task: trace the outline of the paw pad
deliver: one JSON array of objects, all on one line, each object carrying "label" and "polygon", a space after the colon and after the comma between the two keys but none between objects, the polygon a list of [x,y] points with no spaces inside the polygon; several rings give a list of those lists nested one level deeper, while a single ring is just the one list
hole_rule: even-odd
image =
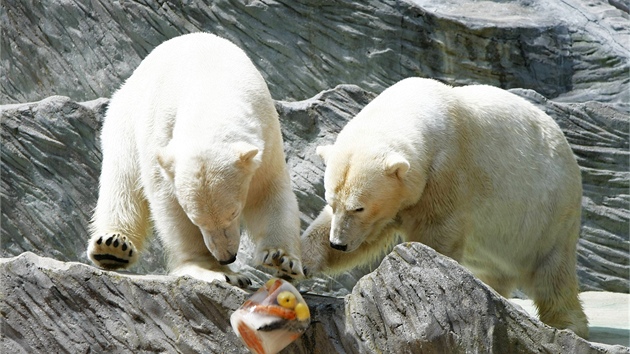
[{"label": "paw pad", "polygon": [[125,268],[134,263],[137,259],[137,252],[132,242],[125,236],[118,233],[110,233],[103,235],[94,236],[88,247],[88,255],[93,262],[98,266],[107,269],[114,269]]}]

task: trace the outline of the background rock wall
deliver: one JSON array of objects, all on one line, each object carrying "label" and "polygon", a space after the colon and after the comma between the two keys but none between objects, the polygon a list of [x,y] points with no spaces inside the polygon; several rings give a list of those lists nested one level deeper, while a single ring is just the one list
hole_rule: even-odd
[{"label": "background rock wall", "polygon": [[267,80],[274,98],[302,100],[340,84],[356,84],[367,90],[378,93],[404,77],[417,76],[433,77],[452,84],[486,83],[504,88],[530,88],[548,97],[560,97],[566,100],[612,102],[628,107],[628,8],[618,1],[586,0],[577,1],[545,0],[486,1],[432,0],[369,0],[365,1],[287,0],[272,1],[250,0],[189,1],[161,0],[118,1],[4,0],[0,14],[3,30],[0,40],[2,68],[0,80],[3,84],[0,103],[37,101],[52,95],[64,95],[80,101],[109,96],[134,69],[150,50],[165,40],[184,33],[206,31],[226,37],[246,50]]}]

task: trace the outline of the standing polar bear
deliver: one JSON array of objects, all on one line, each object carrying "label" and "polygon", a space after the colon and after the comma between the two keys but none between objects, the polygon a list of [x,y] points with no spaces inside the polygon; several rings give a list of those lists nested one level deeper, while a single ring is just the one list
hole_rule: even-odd
[{"label": "standing polar bear", "polygon": [[302,274],[300,255],[300,225],[297,199],[293,193],[284,155],[282,139],[277,112],[264,80],[246,54],[231,42],[208,33],[196,33],[182,36],[166,41],[151,52],[112,98],[105,119],[101,136],[103,157],[99,196],[92,224],[92,233],[87,252],[90,259],[98,266],[109,269],[126,268],[136,261],[153,223],[167,253],[169,270],[174,274],[187,275],[206,280],[225,280],[235,285],[245,286],[251,282],[246,277],[231,272],[225,265],[235,261],[240,239],[240,224],[242,220],[255,245],[254,263],[276,268],[281,275],[296,277]]},{"label": "standing polar bear", "polygon": [[421,242],[458,261],[503,296],[508,296],[515,287],[520,287],[533,298],[542,321],[557,328],[568,328],[585,338],[588,334],[587,320],[578,297],[578,285],[576,273],[576,245],[579,236],[582,192],[579,167],[563,134],[552,118],[522,99],[501,89],[485,86],[450,87],[430,79],[408,78],[387,89],[369,104],[340,132],[334,145],[318,147],[317,152],[326,163],[324,180],[327,205],[302,236],[302,260],[307,275],[319,272],[334,273],[375,260],[401,236],[404,240]]}]

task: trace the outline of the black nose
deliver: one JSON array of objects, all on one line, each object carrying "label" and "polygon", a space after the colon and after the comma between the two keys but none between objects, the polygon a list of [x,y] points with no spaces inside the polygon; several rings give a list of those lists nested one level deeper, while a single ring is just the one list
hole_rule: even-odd
[{"label": "black nose", "polygon": [[236,259],[236,254],[231,257],[231,258],[226,261],[220,261],[218,262],[222,265],[227,265],[233,263]]},{"label": "black nose", "polygon": [[335,249],[342,251],[346,251],[347,249],[347,245],[344,245],[336,244],[332,242],[330,242],[330,246]]}]

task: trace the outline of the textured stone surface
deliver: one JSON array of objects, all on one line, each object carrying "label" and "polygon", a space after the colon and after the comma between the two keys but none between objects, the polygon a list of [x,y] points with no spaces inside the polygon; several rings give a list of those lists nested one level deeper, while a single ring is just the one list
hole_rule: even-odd
[{"label": "textured stone surface", "polygon": [[[122,353],[163,352],[176,353],[248,353],[230,327],[229,316],[247,297],[247,292],[223,283],[206,283],[194,279],[165,276],[133,276],[104,271],[78,263],[66,263],[25,253],[15,258],[0,260],[0,282],[4,296],[0,305],[2,326],[1,347],[5,353],[99,353],[103,352]],[[517,310],[511,303],[497,295],[455,262],[420,244],[405,244],[396,248],[374,272],[360,281],[352,293],[343,299],[310,295],[304,296],[311,310],[312,323],[303,336],[285,349],[283,353],[463,353],[467,352],[570,353],[628,353],[627,348],[595,345],[581,339],[571,332],[555,330]]]},{"label": "textured stone surface", "polygon": [[[186,353],[248,353],[231,328],[228,317],[246,300],[247,292],[222,282],[210,284],[192,279],[167,276],[133,276],[104,271],[78,263],[66,263],[26,253],[14,259],[1,259],[0,264],[0,278],[4,294],[2,304],[2,352],[7,353],[141,353],[145,352]],[[317,341],[325,353],[333,344],[323,342],[339,328],[336,322],[343,320],[343,300],[307,298],[316,322],[298,344],[292,347],[298,353],[310,352],[306,348]],[[343,339],[339,345],[349,345]]]},{"label": "textured stone surface", "polygon": [[6,0],[2,2],[3,34],[0,39],[2,62],[0,103],[28,102],[59,94],[81,101],[110,96],[150,50],[165,40],[184,33],[199,31],[213,32],[234,41],[248,53],[267,79],[274,98],[302,100],[342,83],[356,84],[369,91],[378,92],[407,76],[434,77],[453,84],[486,83],[505,88],[531,88],[547,97],[566,96],[573,101],[595,100],[628,105],[629,32],[627,7],[601,0],[518,0],[514,1],[404,0],[330,1],[323,0],[179,1],[61,1]]},{"label": "textured stone surface", "polygon": [[597,352],[592,345],[568,331],[558,331],[546,326],[526,315],[482,283],[469,272],[454,261],[438,254],[430,248],[418,243],[409,243],[396,246],[376,270],[362,278],[354,288],[351,295],[346,297],[347,332],[360,339],[361,348],[367,352],[404,353],[567,353]]}]

